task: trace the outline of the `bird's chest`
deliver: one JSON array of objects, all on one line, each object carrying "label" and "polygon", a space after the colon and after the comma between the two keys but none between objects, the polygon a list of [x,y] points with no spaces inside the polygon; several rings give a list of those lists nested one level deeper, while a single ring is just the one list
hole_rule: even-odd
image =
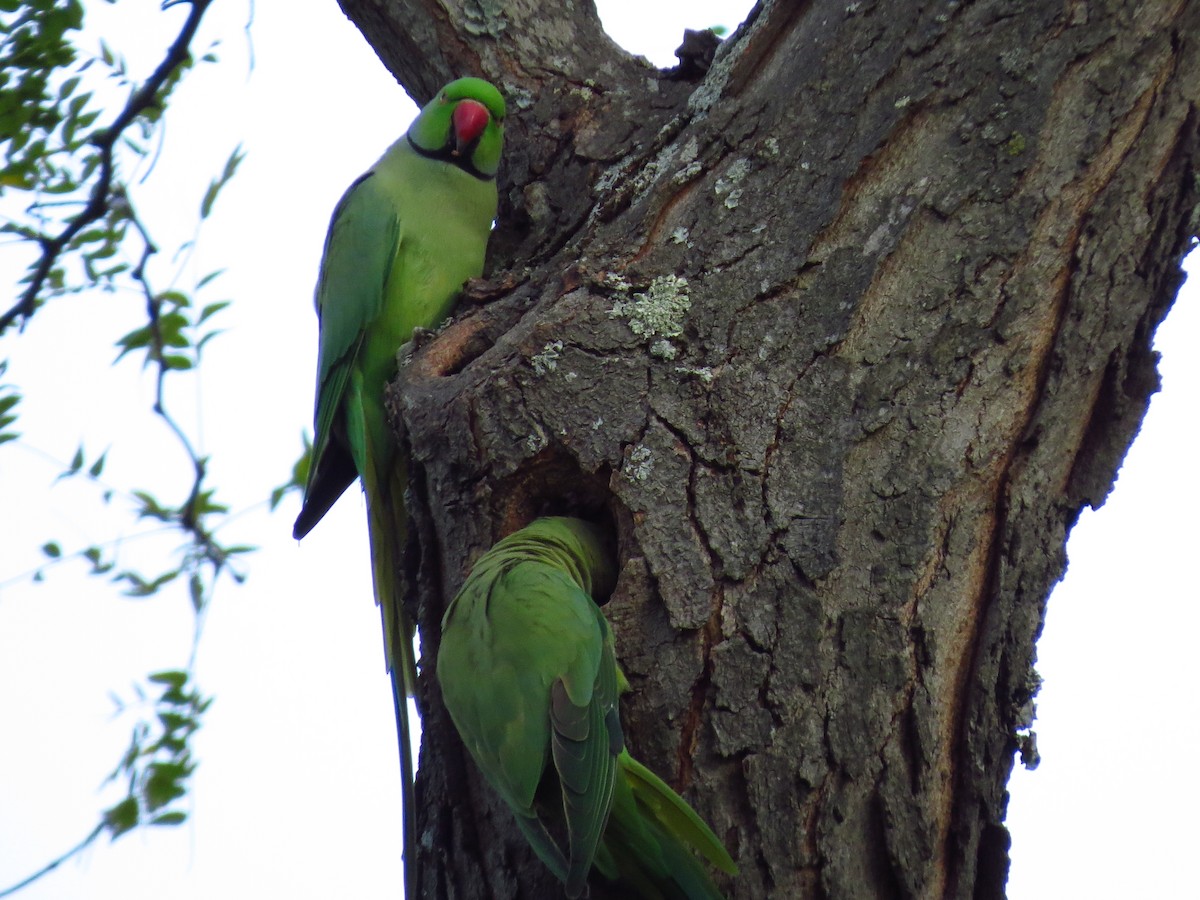
[{"label": "bird's chest", "polygon": [[439,227],[408,237],[387,286],[390,309],[401,314],[403,330],[402,340],[407,340],[413,327],[436,328],[450,312],[450,305],[467,280],[480,274],[482,270],[482,253],[463,253],[460,249],[448,250],[447,240],[451,240],[456,230]]},{"label": "bird's chest", "polygon": [[[409,204],[425,211],[420,217],[404,218],[396,254],[386,286],[385,327],[397,347],[410,338],[414,328],[437,328],[450,313],[456,297],[467,280],[481,275],[494,206],[490,210],[476,200],[474,193],[444,176],[410,188]],[[457,170],[449,174],[470,178]]]}]

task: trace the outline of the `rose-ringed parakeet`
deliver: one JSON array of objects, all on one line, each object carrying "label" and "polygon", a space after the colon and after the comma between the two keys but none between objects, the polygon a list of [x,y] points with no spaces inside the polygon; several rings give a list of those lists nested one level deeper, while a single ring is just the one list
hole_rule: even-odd
[{"label": "rose-ringed parakeet", "polygon": [[435,328],[444,321],[465,281],[482,274],[486,246],[497,209],[496,175],[502,149],[505,102],[496,87],[478,78],[461,78],[445,86],[421,111],[404,136],[390,147],[372,169],[355,181],[337,204],[328,230],[315,297],[320,327],[314,438],[302,509],[294,525],[294,538],[304,538],[354,479],[361,478],[366,498],[375,597],[382,614],[387,668],[392,677],[404,789],[405,871],[411,894],[415,845],[415,815],[407,699],[415,687],[414,626],[403,605],[399,568],[407,534],[403,500],[408,471],[387,423],[383,392],[397,369],[396,353],[418,327]]},{"label": "rose-ringed parakeet", "polygon": [[626,751],[616,701],[626,685],[616,663],[611,630],[593,598],[610,594],[616,581],[614,557],[599,526],[574,518],[541,518],[497,543],[480,558],[444,615],[436,670],[445,704],[467,748],[490,784],[501,794],[535,852],[564,884],[567,897],[581,896],[591,867],[641,897],[719,900],[721,896],[693,849],[725,873],[737,873],[729,854],[707,826],[681,798]]}]

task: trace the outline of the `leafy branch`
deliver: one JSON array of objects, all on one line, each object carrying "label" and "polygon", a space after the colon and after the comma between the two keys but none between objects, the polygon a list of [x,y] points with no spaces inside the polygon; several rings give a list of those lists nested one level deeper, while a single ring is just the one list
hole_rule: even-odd
[{"label": "leafy branch", "polygon": [[[123,583],[126,597],[149,598],[178,579],[184,578],[196,622],[188,668],[150,674],[147,681],[162,688],[154,701],[135,687],[141,701],[151,707],[154,715],[136,721],[129,747],[108,781],[126,780],[126,796],[103,812],[100,823],[79,844],[15,886],[0,892],[1,898],[57,868],[62,862],[83,851],[106,832],[113,840],[140,826],[178,825],[188,816],[178,803],[185,796],[195,764],[188,744],[212,701],[191,684],[196,651],[212,590],[223,573],[240,583],[245,576],[234,567],[234,561],[254,548],[222,543],[215,533],[230,512],[206,481],[207,457],[200,456],[187,432],[170,412],[164,397],[167,375],[198,369],[206,342],[217,334],[209,322],[227,303],[211,303],[194,313],[191,298],[178,290],[155,292],[143,268],[135,273],[146,298],[149,323],[127,334],[118,343],[121,357],[131,353],[143,353],[145,366],[154,366],[156,378],[155,410],[186,454],[193,472],[185,500],[177,505],[163,502],[147,490],[129,492],[137,518],[153,521],[187,536],[177,563],[148,576],[128,568],[121,568],[95,544],[82,552],[95,575],[111,575],[112,581]],[[81,446],[59,477],[85,476],[99,485],[109,450],[89,462]],[[64,558],[61,546],[52,540],[41,548],[50,561]],[[114,489],[104,487],[106,503]],[[201,280],[203,286],[211,281],[216,273]]]},{"label": "leafy branch", "polygon": [[[188,781],[196,766],[189,748],[189,739],[199,727],[201,717],[212,702],[189,683],[190,672],[177,670],[168,670],[151,674],[148,681],[162,690],[159,697],[151,702],[156,714],[154,723],[143,720],[135,724],[130,745],[118,765],[107,779],[111,782],[124,778],[128,784],[126,796],[104,812],[101,821],[80,843],[16,884],[0,891],[0,899],[12,895],[55,869],[87,848],[106,832],[115,839],[141,825],[177,825],[186,820],[186,812],[172,806],[186,795]],[[141,701],[149,701],[144,692],[135,687]]]},{"label": "leafy branch", "polygon": [[[149,674],[150,692],[135,688],[142,705],[151,709],[135,722],[129,747],[109,779],[127,784],[125,797],[103,812],[99,823],[80,843],[30,877],[0,893],[2,898],[48,873],[107,833],[113,840],[141,825],[176,825],[187,818],[180,805],[195,767],[189,744],[211,702],[194,686],[193,667],[207,607],[220,576],[244,579],[234,562],[253,548],[222,543],[216,534],[230,512],[208,480],[208,461],[166,401],[167,377],[198,372],[206,344],[219,333],[212,322],[229,301],[198,304],[193,298],[221,274],[215,271],[198,280],[191,291],[154,288],[149,269],[158,247],[137,212],[120,165],[127,154],[145,160],[175,87],[193,64],[191,46],[212,0],[165,0],[162,9],[187,3],[188,16],[154,71],[141,84],[128,81],[124,61],[102,42],[100,56],[76,66],[79,55],[70,38],[83,24],[82,0],[0,0],[0,145],[5,151],[0,176],[0,198],[9,190],[34,196],[22,220],[5,221],[0,230],[34,246],[36,256],[25,274],[19,300],[0,316],[0,336],[15,326],[19,332],[51,296],[98,286],[112,290],[119,278],[128,279],[144,299],[146,321],[119,339],[117,360],[136,355],[155,375],[154,411],[184,453],[190,471],[181,502],[165,502],[146,489],[129,491],[135,515],[184,536],[176,558],[150,574],[116,566],[116,557],[95,544],[82,552],[93,573],[123,584],[125,596],[147,597],[176,582],[185,581],[195,619],[191,657],[186,668]],[[131,91],[118,113],[102,128],[85,72],[98,62]],[[206,191],[200,205],[200,222],[208,218],[223,187],[235,174],[243,155],[238,147]],[[19,436],[11,429],[22,394],[12,385],[0,384],[0,445]],[[99,484],[108,450],[88,464],[81,447],[60,477],[85,475]],[[65,558],[59,542],[50,540],[41,549],[50,562]],[[83,270],[77,285],[69,284],[66,265],[77,259]],[[137,243],[131,258],[127,249],[130,237]]]},{"label": "leafy branch", "polygon": [[[67,33],[82,26],[83,12],[80,0],[73,0],[61,11],[42,3],[27,4],[16,22],[6,29],[13,38],[6,45],[0,64],[28,63],[37,36],[46,41],[40,65],[29,66],[22,92],[12,92],[13,101],[29,101],[20,94],[36,93],[52,131],[63,120],[63,151],[71,153],[90,145],[93,151],[83,163],[83,175],[94,178],[86,205],[54,235],[19,225],[4,228],[38,244],[40,254],[25,280],[26,287],[17,302],[0,316],[0,335],[20,320],[22,328],[35,312],[48,282],[61,283],[58,262],[64,253],[87,243],[101,241],[101,252],[113,249],[112,235],[121,236],[120,221],[131,215],[124,189],[116,179],[115,148],[130,127],[141,117],[151,126],[160,118],[169,94],[192,63],[190,45],[212,0],[166,0],[163,10],[186,1],[191,8],[182,29],[153,73],[136,89],[111,123],[80,140],[75,134],[96,118],[94,113],[82,114],[91,95],[84,94],[71,98],[65,118],[49,112],[48,106],[68,100],[79,84],[78,76],[65,82],[52,99],[46,70],[68,65],[74,58],[74,50],[66,40]],[[0,184],[30,188],[38,158],[47,154],[45,142],[33,145],[27,157],[8,164],[0,174]],[[108,229],[89,234],[83,230],[104,217],[112,218]],[[48,186],[54,193],[74,189],[78,186],[69,179]],[[10,115],[12,103],[4,103],[4,112]],[[154,252],[153,244],[147,244],[147,253]],[[48,37],[38,30],[49,30]]]}]

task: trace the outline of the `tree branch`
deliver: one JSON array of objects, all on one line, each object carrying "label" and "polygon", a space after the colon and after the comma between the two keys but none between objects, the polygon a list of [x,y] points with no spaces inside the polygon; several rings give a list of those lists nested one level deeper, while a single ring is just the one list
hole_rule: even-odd
[{"label": "tree branch", "polygon": [[114,197],[114,150],[116,143],[133,122],[159,99],[159,93],[172,77],[190,58],[190,45],[212,0],[167,0],[164,9],[181,2],[188,2],[191,8],[187,19],[163,60],[148,79],[131,96],[124,107],[109,126],[98,131],[90,143],[99,151],[100,161],[97,177],[86,205],[56,236],[40,235],[36,238],[41,250],[41,255],[34,267],[28,285],[18,302],[0,316],[0,335],[20,319],[21,329],[36,311],[38,298],[55,264],[75,237],[88,225],[100,219],[112,209]]},{"label": "tree branch", "polygon": [[94,828],[91,833],[78,844],[38,870],[17,883],[7,888],[0,890],[0,898],[9,897],[56,869],[60,865],[81,852],[98,838],[104,830],[105,826],[102,822]]}]

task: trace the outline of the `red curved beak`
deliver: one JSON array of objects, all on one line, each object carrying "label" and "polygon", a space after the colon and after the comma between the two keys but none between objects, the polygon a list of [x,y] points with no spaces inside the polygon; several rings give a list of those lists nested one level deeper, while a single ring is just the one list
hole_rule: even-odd
[{"label": "red curved beak", "polygon": [[485,106],[475,100],[466,99],[459,101],[452,114],[452,120],[455,136],[455,154],[460,154],[480,136],[486,127],[490,119],[490,115]]}]

